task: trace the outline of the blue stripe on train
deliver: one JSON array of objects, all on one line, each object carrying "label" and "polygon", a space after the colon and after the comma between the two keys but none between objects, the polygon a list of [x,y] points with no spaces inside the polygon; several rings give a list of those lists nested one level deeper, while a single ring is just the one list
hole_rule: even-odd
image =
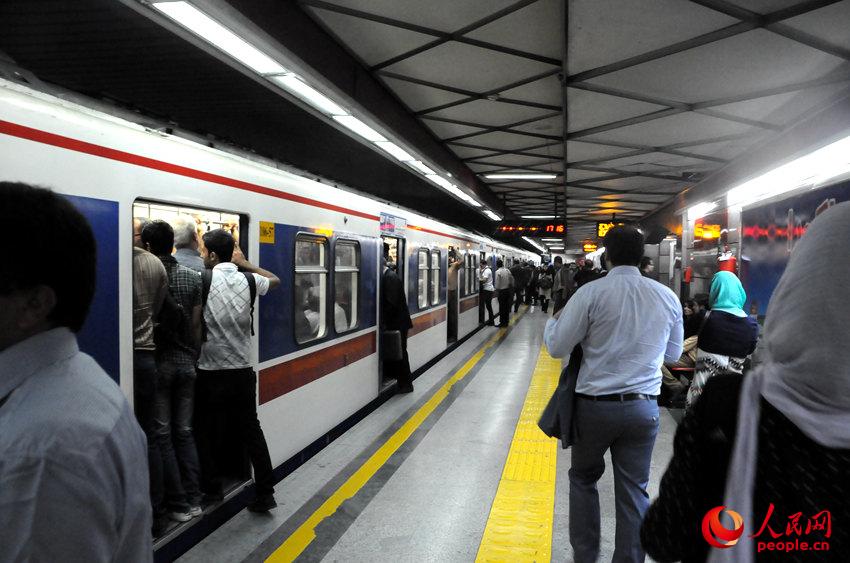
[{"label": "blue stripe on train", "polygon": [[[275,223],[275,243],[260,243],[259,266],[276,274],[281,280],[281,286],[259,299],[259,360],[265,361],[280,357],[336,338],[333,319],[333,301],[329,300],[330,309],[326,318],[328,329],[325,337],[300,345],[296,343],[294,333],[294,261],[295,239],[297,234],[315,232],[310,228]],[[343,233],[335,233],[329,238],[332,245],[341,239],[359,241],[361,254],[358,316],[360,320],[358,330],[372,327],[376,325],[377,264],[380,238]],[[329,258],[328,292],[332,298],[334,278],[333,265]]]},{"label": "blue stripe on train", "polygon": [[118,383],[120,376],[118,324],[119,299],[118,218],[119,207],[118,202],[77,196],[66,196],[90,223],[97,243],[97,259],[96,292],[90,308],[86,323],[78,334],[78,340],[81,350],[92,356],[107,373]]}]

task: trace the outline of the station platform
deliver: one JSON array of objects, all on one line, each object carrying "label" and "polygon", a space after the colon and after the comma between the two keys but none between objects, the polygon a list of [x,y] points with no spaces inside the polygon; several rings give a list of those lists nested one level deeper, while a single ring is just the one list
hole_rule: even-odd
[{"label": "station platform", "polygon": [[[561,362],[550,358],[541,340],[547,315],[535,307],[522,307],[507,329],[484,327],[416,380],[414,393],[395,396],[276,485],[277,508],[263,515],[242,511],[180,558],[181,563],[256,561],[367,561],[371,562],[572,561],[568,532],[568,474],[571,450],[562,450],[559,443],[544,436],[536,427],[536,419],[557,384]],[[670,411],[661,408],[661,425],[652,460],[650,495],[656,497],[659,481],[670,459],[676,423]],[[615,517],[610,456],[599,488],[602,517],[601,561],[612,559]]]}]

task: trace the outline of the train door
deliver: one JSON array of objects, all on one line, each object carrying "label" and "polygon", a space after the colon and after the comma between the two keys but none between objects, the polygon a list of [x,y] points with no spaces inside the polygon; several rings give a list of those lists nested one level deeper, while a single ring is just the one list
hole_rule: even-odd
[{"label": "train door", "polygon": [[[401,280],[406,291],[408,287],[406,276],[406,246],[404,238],[396,236],[381,235],[383,250],[384,254],[387,258],[387,266],[394,269]],[[386,377],[383,371],[383,365],[380,361],[380,386],[382,390],[388,386],[393,382],[390,378]],[[380,308],[381,298],[381,281],[383,272],[380,272],[378,279],[378,298],[379,308],[378,315],[380,327],[381,312]]]},{"label": "train door", "polygon": [[451,344],[457,341],[458,335],[459,300],[460,296],[464,291],[468,261],[469,255],[462,253],[454,246],[449,246],[447,272],[447,344]]},{"label": "train door", "polygon": [[[248,242],[249,220],[247,215],[220,210],[194,208],[162,202],[136,200],[133,205],[134,246],[142,248],[140,227],[147,221],[163,220],[171,225],[175,235],[175,245],[180,247],[172,253],[180,264],[198,272],[199,278],[204,268],[202,257],[203,235],[207,232],[221,228],[231,233],[245,256],[250,259]],[[170,395],[170,406],[182,402],[173,400],[185,391],[176,384],[181,378],[163,378],[163,364],[156,365],[155,352],[134,353],[135,411],[143,427],[164,416],[170,416],[172,422],[185,417],[191,420],[201,407],[198,402],[200,397],[195,393],[195,401],[190,403],[192,412],[176,412],[173,407],[165,411],[162,407],[168,402],[166,398]],[[251,483],[250,464],[243,445],[235,433],[236,424],[222,423],[219,428],[223,431],[208,430],[209,434],[203,434],[210,425],[195,426],[196,447],[212,443],[212,447],[205,450],[205,458],[213,461],[223,485],[222,493],[226,499]],[[145,335],[154,332],[152,323],[150,327],[134,332],[146,340],[145,347],[152,346],[159,352],[162,344]],[[174,522],[162,537],[164,542],[178,532],[180,524]],[[185,360],[190,367],[193,362],[182,354],[168,356],[175,361]],[[156,395],[149,396],[145,389],[152,389],[154,380],[159,386]],[[162,384],[165,379],[172,381],[172,387],[164,395]],[[216,414],[232,421],[232,414],[228,411]],[[139,289],[141,297],[144,291],[134,286],[134,303]],[[191,317],[187,315],[182,323],[192,323]],[[172,293],[176,299],[183,300],[187,298]],[[164,480],[168,483],[169,476],[165,475]],[[178,467],[183,465],[178,458]],[[175,449],[175,456],[181,453]]]}]

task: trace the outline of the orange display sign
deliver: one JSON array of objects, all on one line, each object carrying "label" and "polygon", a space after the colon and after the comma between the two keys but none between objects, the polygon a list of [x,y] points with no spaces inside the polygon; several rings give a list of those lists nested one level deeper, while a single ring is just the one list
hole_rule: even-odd
[{"label": "orange display sign", "polygon": [[590,242],[587,242],[583,244],[583,251],[586,253],[594,252],[598,249],[598,245],[594,243]]},{"label": "orange display sign", "polygon": [[620,222],[610,222],[597,222],[597,238],[604,238],[608,231],[612,228],[616,226],[621,226],[626,223]]},{"label": "orange display sign", "polygon": [[718,224],[704,224],[698,220],[694,227],[694,238],[702,240],[715,240],[720,237],[722,226]]}]

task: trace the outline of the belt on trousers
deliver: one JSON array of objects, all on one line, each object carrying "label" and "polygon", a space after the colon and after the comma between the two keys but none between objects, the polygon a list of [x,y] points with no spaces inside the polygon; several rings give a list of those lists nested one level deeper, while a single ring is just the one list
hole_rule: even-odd
[{"label": "belt on trousers", "polygon": [[639,393],[619,394],[600,395],[596,396],[582,394],[577,392],[575,396],[582,399],[593,401],[618,401],[620,402],[638,400],[657,400],[658,396]]}]

